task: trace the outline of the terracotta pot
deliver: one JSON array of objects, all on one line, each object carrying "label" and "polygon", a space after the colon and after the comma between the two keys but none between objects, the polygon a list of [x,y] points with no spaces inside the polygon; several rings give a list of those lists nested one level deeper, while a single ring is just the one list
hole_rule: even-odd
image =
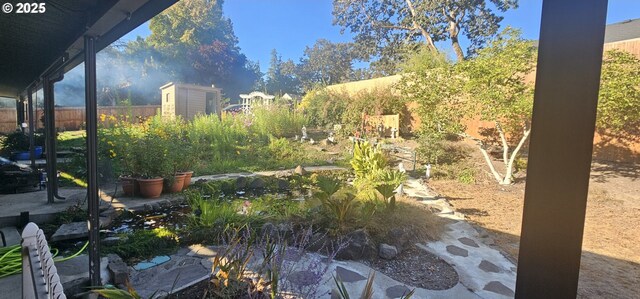
[{"label": "terracotta pot", "polygon": [[174,193],[182,191],[186,175],[184,174],[179,174],[179,173],[174,176],[173,182],[169,184],[167,181],[167,185],[166,192],[170,193]]},{"label": "terracotta pot", "polygon": [[139,192],[139,185],[136,179],[132,177],[125,176],[121,176],[120,179],[123,190],[124,195],[127,196],[134,196],[138,194]]},{"label": "terracotta pot", "polygon": [[139,186],[140,195],[145,198],[156,198],[160,196],[162,192],[164,183],[164,178],[153,178],[151,179],[137,179]]},{"label": "terracotta pot", "polygon": [[182,189],[183,190],[187,189],[190,185],[191,183],[191,179],[194,172],[192,171],[183,171],[185,172],[180,172],[177,174],[185,174],[185,177]]}]

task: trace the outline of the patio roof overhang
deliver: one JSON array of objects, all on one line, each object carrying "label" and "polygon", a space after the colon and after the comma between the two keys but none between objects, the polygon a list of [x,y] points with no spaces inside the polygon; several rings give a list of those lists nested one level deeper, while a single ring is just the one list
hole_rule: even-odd
[{"label": "patio roof overhang", "polygon": [[19,14],[15,13],[16,3],[21,1],[10,1],[14,7],[14,13],[3,13],[0,22],[0,57],[0,96],[15,97],[25,93],[27,88],[40,87],[44,73],[59,70],[65,72],[82,63],[84,47],[83,37],[87,35],[96,37],[96,51],[99,51],[173,4],[176,0],[159,1],[143,0],[58,0],[45,2],[46,11],[42,13]]}]

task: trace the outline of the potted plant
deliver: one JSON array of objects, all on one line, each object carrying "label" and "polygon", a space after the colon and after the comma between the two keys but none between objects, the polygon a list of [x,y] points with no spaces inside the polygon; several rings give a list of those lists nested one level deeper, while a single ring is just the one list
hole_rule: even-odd
[{"label": "potted plant", "polygon": [[[28,135],[22,132],[18,131],[8,135],[2,143],[3,152],[8,155],[10,155],[12,160],[16,161],[21,160],[30,160],[30,144]],[[43,150],[41,145],[40,147],[39,145],[34,147],[34,158],[40,158]],[[41,139],[37,139],[38,141]]]},{"label": "potted plant", "polygon": [[134,196],[139,194],[139,185],[136,178],[140,173],[137,168],[136,156],[134,146],[142,136],[139,127],[126,122],[116,123],[111,129],[102,129],[98,130],[99,143],[99,147],[104,156],[117,161],[118,169],[120,174],[118,178],[120,181],[125,196]]},{"label": "potted plant", "polygon": [[160,196],[163,190],[164,179],[170,171],[170,165],[168,162],[166,145],[161,139],[149,132],[135,144],[134,151],[137,170],[139,174],[138,180],[140,195],[146,198],[156,198]]},{"label": "potted plant", "polygon": [[183,190],[189,187],[191,183],[191,179],[193,175],[194,171],[192,169],[195,159],[196,159],[193,146],[187,141],[184,146],[181,152],[180,151],[181,157],[177,161],[176,165],[177,173],[185,175],[182,188]]},{"label": "potted plant", "polygon": [[185,122],[179,117],[172,119],[163,119],[159,122],[154,122],[157,134],[166,146],[166,157],[170,167],[170,171],[165,178],[165,191],[171,193],[179,192],[183,190],[185,181],[187,174],[180,171],[186,161],[192,159],[184,152],[189,146],[186,137]]}]

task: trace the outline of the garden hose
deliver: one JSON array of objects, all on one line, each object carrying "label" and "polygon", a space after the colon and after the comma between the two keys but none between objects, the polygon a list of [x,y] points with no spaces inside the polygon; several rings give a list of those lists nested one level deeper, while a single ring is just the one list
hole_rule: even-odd
[{"label": "garden hose", "polygon": [[[14,245],[12,246],[0,248],[0,278],[16,274],[21,272],[22,266],[21,245]],[[55,259],[59,252],[56,248],[51,249],[52,253],[52,257],[54,257],[54,262],[62,262],[76,257],[82,253],[86,248],[90,242],[86,242],[82,248],[77,252],[71,256],[57,259]]]}]

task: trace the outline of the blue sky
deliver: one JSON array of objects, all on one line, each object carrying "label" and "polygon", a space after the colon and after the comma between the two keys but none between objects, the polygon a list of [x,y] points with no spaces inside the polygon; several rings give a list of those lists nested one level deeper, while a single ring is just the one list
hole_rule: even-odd
[{"label": "blue sky", "polygon": [[[352,36],[347,33],[340,35],[340,28],[332,25],[332,0],[226,0],[224,6],[224,14],[232,20],[241,51],[251,60],[260,62],[261,69],[264,73],[268,68],[270,53],[274,48],[282,55],[283,59],[291,59],[298,62],[306,46],[311,46],[318,38],[324,38],[336,42],[350,41]],[[509,25],[521,29],[525,38],[532,39],[538,39],[542,4],[542,0],[520,0],[518,9],[509,11],[504,14],[503,26]],[[629,19],[640,18],[640,0],[609,0],[609,7],[607,17],[607,23],[614,23]],[[144,36],[149,35],[148,24],[143,24],[123,39],[132,39],[139,35]],[[440,43],[440,47],[450,53],[450,48],[447,43]]]}]

